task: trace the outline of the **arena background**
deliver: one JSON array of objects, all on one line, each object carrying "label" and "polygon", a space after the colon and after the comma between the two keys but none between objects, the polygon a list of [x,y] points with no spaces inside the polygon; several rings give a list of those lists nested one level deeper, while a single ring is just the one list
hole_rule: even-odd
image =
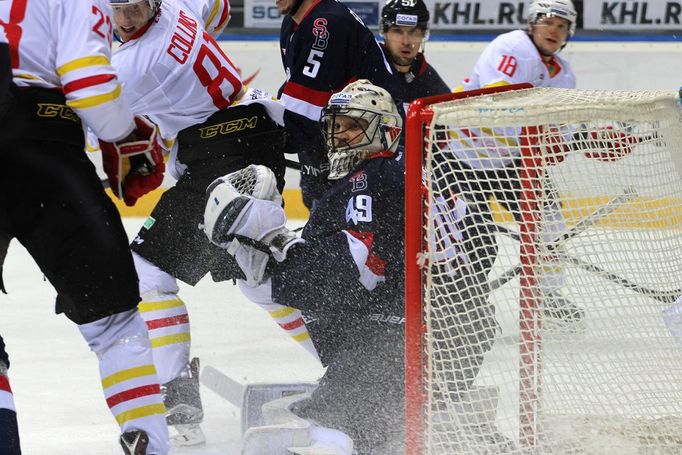
[{"label": "arena background", "polygon": [[[562,53],[571,63],[577,75],[579,89],[639,90],[676,89],[682,85],[682,0],[615,1],[585,0],[575,2],[579,15],[578,30]],[[425,49],[427,59],[438,71],[448,85],[454,89],[469,73],[481,51],[497,34],[523,27],[525,15],[526,1],[482,0],[476,1],[426,0],[431,12],[431,35]],[[281,18],[272,0],[237,0],[232,3],[231,20],[220,40],[220,45],[240,69],[244,80],[250,85],[275,94],[285,79],[279,52],[279,26]],[[289,218],[307,218],[307,211],[301,202],[298,172],[289,170],[284,197]],[[379,14],[384,2],[367,0],[346,0],[347,4],[378,34]],[[174,183],[168,176],[162,188],[142,198],[134,208],[128,208],[117,202],[123,216],[147,216],[164,190]],[[96,152],[92,157],[96,163],[100,158]]]}]

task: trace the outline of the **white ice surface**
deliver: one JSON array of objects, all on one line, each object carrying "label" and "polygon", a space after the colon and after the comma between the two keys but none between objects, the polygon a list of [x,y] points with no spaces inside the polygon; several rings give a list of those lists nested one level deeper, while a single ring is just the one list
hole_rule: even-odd
[{"label": "white ice surface", "polygon": [[[54,315],[55,291],[43,276],[30,256],[17,241],[13,241],[6,261],[4,276],[9,295],[0,294],[0,333],[4,337],[11,360],[10,379],[18,412],[23,454],[29,455],[122,454],[117,442],[118,428],[103,399],[96,357],[88,348],[74,324],[62,315]],[[192,326],[192,354],[200,357],[203,365],[210,365],[243,383],[313,381],[323,370],[304,350],[286,336],[264,311],[247,301],[231,283],[214,283],[208,276],[195,287],[180,284],[181,296],[187,305]],[[175,449],[172,454],[213,455],[238,455],[240,450],[240,411],[206,388],[202,387],[205,416],[203,427],[208,442],[202,449]],[[128,218],[124,222],[129,235],[136,233],[143,220]]]}]

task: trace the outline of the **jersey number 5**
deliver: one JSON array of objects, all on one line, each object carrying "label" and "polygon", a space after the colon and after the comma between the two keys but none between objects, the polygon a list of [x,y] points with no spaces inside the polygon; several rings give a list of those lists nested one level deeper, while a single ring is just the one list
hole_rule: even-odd
[{"label": "jersey number 5", "polygon": [[321,62],[315,59],[321,59],[325,53],[319,50],[312,49],[307,59],[308,65],[305,66],[302,71],[303,74],[311,78],[315,78],[319,70]]}]

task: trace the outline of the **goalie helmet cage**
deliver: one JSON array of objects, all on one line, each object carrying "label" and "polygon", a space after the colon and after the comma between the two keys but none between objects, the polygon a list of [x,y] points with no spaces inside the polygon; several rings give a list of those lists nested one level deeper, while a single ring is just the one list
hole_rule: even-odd
[{"label": "goalie helmet cage", "polygon": [[[526,84],[418,99],[409,108],[406,125],[406,438],[407,455],[513,453],[682,454],[682,305],[674,303],[682,286],[682,118],[679,98],[674,91],[630,92],[530,88]],[[518,205],[485,203],[493,189],[513,188],[517,181]],[[508,167],[519,172],[473,172],[461,164],[465,159],[475,167],[491,168],[492,161],[519,154]],[[485,272],[484,283],[456,281],[464,267]],[[483,263],[491,243],[498,250],[491,268]],[[495,194],[504,203],[513,199],[508,192]],[[470,210],[464,214],[459,200],[465,200]],[[476,219],[476,207],[485,207]],[[457,236],[464,228],[468,237]]]}]

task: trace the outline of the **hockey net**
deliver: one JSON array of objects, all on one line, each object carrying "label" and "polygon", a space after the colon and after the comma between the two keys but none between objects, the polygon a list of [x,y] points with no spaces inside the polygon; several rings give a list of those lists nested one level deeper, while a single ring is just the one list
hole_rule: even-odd
[{"label": "hockey net", "polygon": [[[676,303],[682,288],[682,117],[676,92],[616,92],[509,87],[417,100],[408,112],[406,148],[406,338],[407,454],[545,453],[550,454],[682,454],[682,340],[672,334],[682,332],[682,306]],[[492,170],[506,163],[504,173]]]}]

